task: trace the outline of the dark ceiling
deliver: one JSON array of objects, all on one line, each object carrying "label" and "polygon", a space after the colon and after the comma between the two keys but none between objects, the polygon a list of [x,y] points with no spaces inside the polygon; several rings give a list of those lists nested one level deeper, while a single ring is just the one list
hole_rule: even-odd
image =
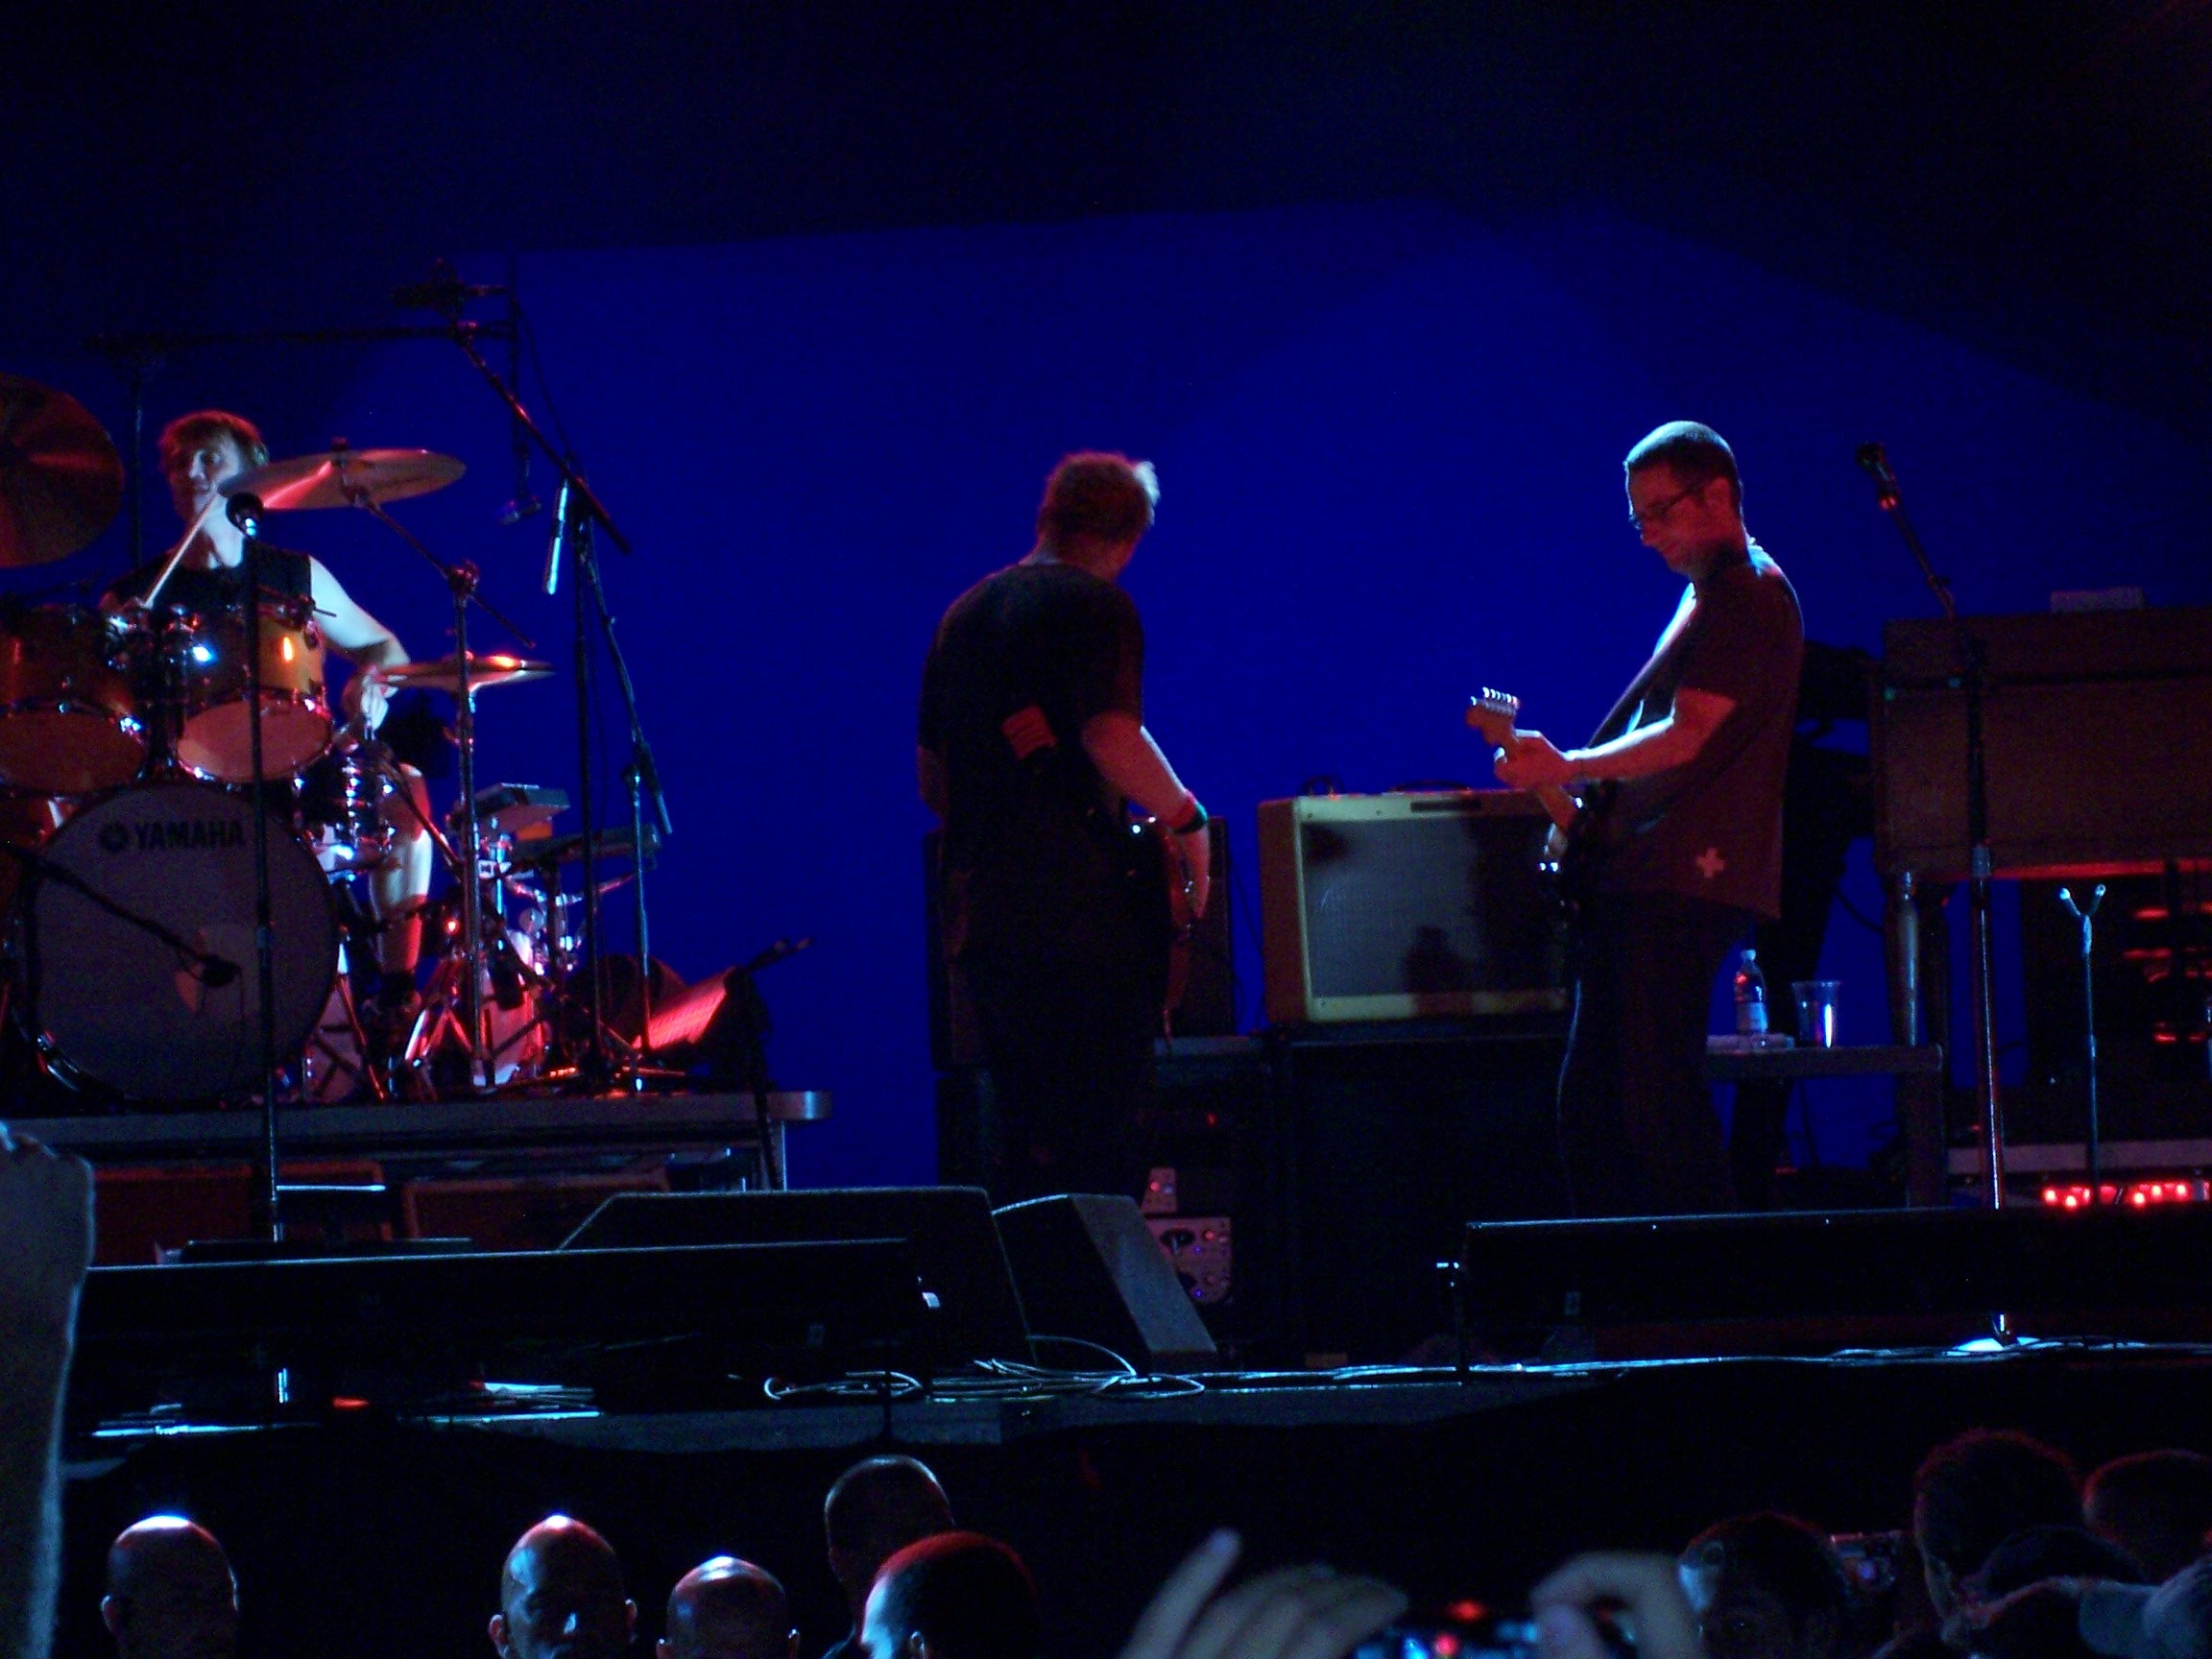
[{"label": "dark ceiling", "polygon": [[2212,436],[2212,330],[2205,314],[2212,217],[2212,0],[1975,7],[1784,6],[1036,4],[464,4],[349,8],[236,2],[144,19],[104,7],[21,7],[0,23],[8,154],[0,347],[37,359],[99,327],[303,325],[379,321],[374,297],[443,252],[704,242],[796,233],[1428,194],[1493,222],[1599,203],[1966,340],[2067,384]]}]

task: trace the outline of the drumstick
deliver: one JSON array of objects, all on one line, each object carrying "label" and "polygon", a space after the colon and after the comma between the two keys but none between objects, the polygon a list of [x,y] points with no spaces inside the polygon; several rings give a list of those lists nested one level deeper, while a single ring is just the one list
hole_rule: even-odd
[{"label": "drumstick", "polygon": [[196,516],[172,552],[158,578],[142,602],[148,609],[152,608],[184,554],[218,508],[227,505],[227,498],[216,493]]}]

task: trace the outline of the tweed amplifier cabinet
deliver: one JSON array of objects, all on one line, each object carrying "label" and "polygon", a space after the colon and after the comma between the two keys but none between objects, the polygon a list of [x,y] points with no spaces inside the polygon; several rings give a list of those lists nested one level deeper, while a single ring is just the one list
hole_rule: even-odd
[{"label": "tweed amplifier cabinet", "polygon": [[1549,819],[1533,796],[1518,791],[1457,791],[1338,797],[1303,797],[1261,803],[1259,820],[1265,1002],[1269,1022],[1279,1025],[1355,1021],[1489,1017],[1554,1012],[1565,1008],[1563,945],[1555,907],[1538,868]]}]

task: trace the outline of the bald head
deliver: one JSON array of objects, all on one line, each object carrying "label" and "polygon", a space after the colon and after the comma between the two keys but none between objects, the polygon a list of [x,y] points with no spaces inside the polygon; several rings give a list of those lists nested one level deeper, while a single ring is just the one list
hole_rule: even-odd
[{"label": "bald head", "polygon": [[235,1652],[238,1620],[235,1579],[223,1546],[209,1531],[180,1517],[165,1515],[145,1519],[123,1531],[110,1546],[107,1566],[107,1591],[100,1610],[122,1659],[228,1659]]},{"label": "bald head", "polygon": [[773,1575],[754,1564],[730,1556],[717,1556],[687,1572],[672,1589],[666,1608],[666,1635],[658,1645],[658,1659],[796,1659],[798,1632],[792,1625],[785,1590]]},{"label": "bald head", "polygon": [[636,1605],[627,1599],[619,1561],[608,1542],[590,1527],[565,1516],[554,1515],[526,1530],[508,1554],[501,1575],[500,1610],[492,1617],[488,1634],[501,1659],[618,1659],[631,1643],[636,1618]]},{"label": "bald head", "polygon": [[847,1595],[855,1624],[878,1571],[891,1556],[913,1543],[953,1529],[955,1523],[947,1495],[932,1472],[917,1459],[900,1455],[871,1457],[847,1469],[830,1488],[824,1509],[830,1569]]}]

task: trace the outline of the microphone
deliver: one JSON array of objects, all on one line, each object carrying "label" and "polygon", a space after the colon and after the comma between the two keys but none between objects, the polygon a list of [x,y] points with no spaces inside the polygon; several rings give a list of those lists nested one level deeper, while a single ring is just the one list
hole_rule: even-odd
[{"label": "microphone", "polygon": [[542,578],[542,591],[549,596],[557,593],[564,543],[569,528],[571,487],[568,477],[564,474],[556,498]]},{"label": "microphone", "polygon": [[259,521],[265,510],[261,497],[250,492],[240,492],[228,497],[226,512],[228,519],[235,527],[250,536],[256,535]]},{"label": "microphone", "polygon": [[391,293],[392,303],[399,309],[426,309],[449,315],[456,313],[469,301],[504,296],[510,291],[504,285],[463,283],[450,264],[442,259],[434,263],[429,279],[423,282],[397,287]]},{"label": "microphone", "polygon": [[1869,442],[1859,446],[1856,455],[1857,464],[1872,478],[1877,488],[1878,505],[1886,511],[1894,509],[1900,500],[1897,481],[1889,467],[1883,445],[1878,442]]}]

